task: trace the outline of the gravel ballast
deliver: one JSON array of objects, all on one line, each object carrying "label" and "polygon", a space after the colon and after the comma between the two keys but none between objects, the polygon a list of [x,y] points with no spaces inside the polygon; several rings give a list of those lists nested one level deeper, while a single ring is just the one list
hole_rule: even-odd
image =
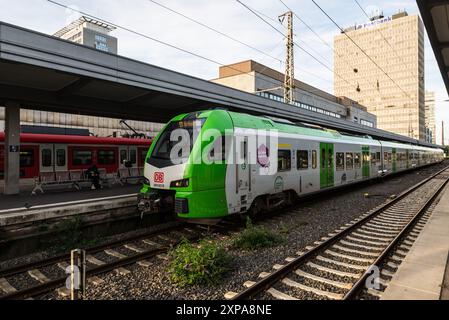
[{"label": "gravel ballast", "polygon": [[[270,272],[274,264],[284,264],[285,257],[296,257],[295,253],[330,233],[382,203],[393,194],[398,194],[424,179],[444,166],[439,165],[403,174],[380,181],[359,186],[330,194],[317,200],[305,201],[304,206],[296,210],[295,214],[283,215],[263,222],[264,226],[284,236],[285,242],[277,246],[253,251],[244,251],[232,248],[229,239],[224,238],[219,242],[224,243],[233,257],[232,268],[218,284],[209,286],[201,285],[180,288],[171,282],[167,270],[169,262],[153,258],[154,263],[150,268],[144,268],[136,265],[127,268],[133,272],[125,276],[120,276],[112,273],[102,276],[105,281],[103,285],[88,288],[88,299],[223,299],[225,293],[229,291],[239,292],[244,289],[243,284],[247,280],[256,281],[260,272]],[[303,298],[319,298],[312,294],[306,294]],[[365,198],[364,193],[375,194],[376,196]]]},{"label": "gravel ballast", "polygon": [[[294,210],[294,213],[282,215],[263,221],[262,225],[283,236],[285,241],[274,247],[266,248],[253,251],[245,251],[233,248],[231,236],[221,236],[219,240],[233,257],[231,270],[227,272],[221,281],[214,285],[198,285],[181,288],[171,282],[167,269],[170,262],[162,259],[155,258],[151,259],[152,265],[147,268],[135,265],[125,267],[132,272],[126,275],[119,275],[113,272],[98,276],[106,282],[97,286],[91,285],[87,288],[87,299],[223,299],[226,292],[231,291],[239,292],[244,289],[243,284],[247,280],[256,281],[260,272],[270,272],[274,264],[284,264],[287,257],[296,257],[296,252],[308,246],[312,246],[323,237],[384,202],[392,195],[397,195],[445,166],[441,164],[434,166],[373,182],[368,182],[345,190],[328,193],[312,200],[304,200],[304,205]],[[40,298],[54,299],[59,297],[53,292]],[[312,294],[305,294],[304,298],[319,298]],[[364,197],[365,192],[374,196]]]}]

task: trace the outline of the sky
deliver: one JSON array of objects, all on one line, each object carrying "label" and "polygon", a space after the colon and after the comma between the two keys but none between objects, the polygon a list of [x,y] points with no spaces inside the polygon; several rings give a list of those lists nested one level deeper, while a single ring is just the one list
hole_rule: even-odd
[{"label": "sky", "polygon": [[[119,28],[112,33],[119,41],[119,54],[131,58],[205,79],[217,78],[219,66],[244,60],[252,59],[282,72],[284,68],[285,44],[282,36],[254,15],[236,0],[154,0],[185,15],[199,21],[265,53],[264,54],[209,30],[159,6],[149,0],[54,0],[60,3],[101,19],[163,41],[214,61],[212,62],[169,47]],[[79,17],[79,13],[56,5],[47,0],[0,0],[0,20],[45,33],[52,34]],[[426,33],[425,48],[425,78],[426,90],[436,91],[436,101],[437,143],[441,143],[441,120],[449,127],[448,95]],[[338,28],[309,0],[283,0],[292,10],[331,46],[335,35],[339,34]],[[305,82],[330,93],[333,93],[333,73],[308,55],[296,48],[295,55],[295,77]],[[354,0],[315,0],[340,26],[346,27],[366,22],[367,18]],[[333,50],[327,46],[296,17],[294,23],[295,41],[306,50],[331,69],[333,65]],[[405,9],[410,14],[420,14],[415,0],[382,0],[378,1],[366,0],[357,0],[367,13],[380,8],[386,17]],[[280,0],[240,0],[261,14],[272,24],[282,30],[282,26],[277,21],[277,16],[287,11]],[[449,144],[449,129],[445,129],[445,142]]]}]

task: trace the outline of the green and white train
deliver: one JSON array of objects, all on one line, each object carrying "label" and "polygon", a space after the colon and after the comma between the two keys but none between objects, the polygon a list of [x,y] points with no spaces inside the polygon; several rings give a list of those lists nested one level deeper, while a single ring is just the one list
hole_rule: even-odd
[{"label": "green and white train", "polygon": [[[145,166],[145,182],[139,195],[139,208],[142,212],[175,211],[179,218],[198,223],[210,223],[232,214],[245,213],[256,214],[290,202],[298,197],[331,189],[439,162],[444,159],[444,150],[394,142],[377,140],[367,136],[353,136],[317,127],[292,123],[288,121],[221,110],[210,110],[176,116],[170,121],[155,139],[147,155]],[[183,128],[190,143],[187,153],[182,154],[182,162],[172,160],[178,140],[173,138],[173,132]],[[212,164],[202,162],[205,153],[207,157],[229,159],[224,150],[230,150],[231,156],[239,151],[239,161],[218,161]],[[259,136],[258,132],[269,132],[268,136],[276,135],[275,143],[268,143],[266,137]]]}]

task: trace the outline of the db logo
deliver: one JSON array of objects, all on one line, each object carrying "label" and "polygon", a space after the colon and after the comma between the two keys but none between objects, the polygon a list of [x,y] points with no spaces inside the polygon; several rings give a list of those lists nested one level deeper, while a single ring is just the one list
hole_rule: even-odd
[{"label": "db logo", "polygon": [[164,173],[162,172],[155,172],[154,175],[154,182],[157,183],[164,183]]}]

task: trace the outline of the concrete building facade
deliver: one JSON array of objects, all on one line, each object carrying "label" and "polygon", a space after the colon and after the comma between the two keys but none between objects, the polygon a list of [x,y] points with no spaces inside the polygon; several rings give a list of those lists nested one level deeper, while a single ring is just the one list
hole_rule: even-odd
[{"label": "concrete building facade", "polygon": [[[338,96],[346,96],[367,107],[368,111],[376,115],[379,128],[416,139],[425,140],[424,47],[424,30],[422,22],[418,15],[409,16],[405,11],[386,18],[381,16],[377,19],[361,25],[356,25],[345,30],[346,35],[342,34],[335,36],[334,41],[335,52],[334,57],[334,94]],[[368,58],[347,36],[360,46],[373,61]]]},{"label": "concrete building facade", "polygon": [[[210,81],[217,83],[279,101],[283,101],[283,90],[284,74],[251,60],[247,60],[219,68],[219,77]],[[366,108],[355,101],[345,97],[338,97],[316,88],[298,80],[295,80],[295,105],[326,117],[343,119],[371,127],[375,128],[377,124],[376,116],[368,112]]]},{"label": "concrete building facade", "polygon": [[435,106],[435,92],[431,91],[426,91],[425,94],[425,124],[427,136],[427,138],[426,142],[436,143],[436,129]]},{"label": "concrete building facade", "polygon": [[109,35],[110,32],[116,29],[116,28],[99,21],[90,18],[85,16],[83,16],[69,25],[63,28],[54,34],[56,37],[88,46],[105,52],[109,52],[114,54],[118,54],[118,39]]}]

